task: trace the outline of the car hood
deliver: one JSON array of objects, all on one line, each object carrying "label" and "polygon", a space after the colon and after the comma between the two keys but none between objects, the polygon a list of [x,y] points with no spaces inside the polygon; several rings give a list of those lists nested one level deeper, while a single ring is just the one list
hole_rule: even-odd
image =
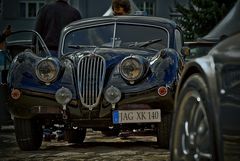
[{"label": "car hood", "polygon": [[99,55],[103,57],[105,59],[106,63],[106,67],[112,66],[115,64],[117,64],[126,57],[132,55],[138,55],[143,57],[149,60],[157,53],[158,53],[157,51],[145,50],[132,49],[120,48],[96,48],[89,50],[83,49],[73,53],[68,56],[69,57],[74,60],[75,63],[77,64],[82,57],[86,55],[93,54]]}]

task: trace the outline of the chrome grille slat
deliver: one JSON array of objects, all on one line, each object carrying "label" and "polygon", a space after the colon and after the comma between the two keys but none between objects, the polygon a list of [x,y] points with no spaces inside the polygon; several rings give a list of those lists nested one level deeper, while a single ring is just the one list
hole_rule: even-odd
[{"label": "chrome grille slat", "polygon": [[98,55],[92,54],[87,55],[81,58],[78,64],[78,85],[81,103],[86,107],[90,109],[91,109],[97,106],[101,97],[103,86],[105,75],[106,66],[104,58]]},{"label": "chrome grille slat", "polygon": [[86,76],[86,95],[83,95],[84,98],[85,96],[86,104],[89,104],[89,98],[88,100],[89,96],[89,83],[90,79],[89,81],[89,74],[88,76],[89,72],[89,67],[90,69],[89,63],[89,59],[86,59],[87,63],[85,64],[87,64],[87,68],[85,69],[87,69]]},{"label": "chrome grille slat", "polygon": [[[98,81],[99,73],[98,69],[100,69],[96,67],[96,76],[95,81],[97,82]],[[96,88],[95,92],[95,96],[97,96],[98,91],[97,86],[96,84],[95,88]],[[97,58],[96,64],[99,65],[99,58]]]}]

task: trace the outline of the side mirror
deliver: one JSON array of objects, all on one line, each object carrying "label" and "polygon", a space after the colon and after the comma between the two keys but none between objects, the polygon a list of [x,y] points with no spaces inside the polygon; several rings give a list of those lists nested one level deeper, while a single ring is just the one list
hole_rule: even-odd
[{"label": "side mirror", "polygon": [[184,57],[189,56],[190,56],[190,48],[188,47],[182,47],[181,52],[181,53]]}]

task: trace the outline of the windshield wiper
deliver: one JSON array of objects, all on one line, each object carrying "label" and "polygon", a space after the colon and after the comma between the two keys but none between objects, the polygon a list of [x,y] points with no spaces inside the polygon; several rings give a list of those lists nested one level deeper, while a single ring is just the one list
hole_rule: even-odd
[{"label": "windshield wiper", "polygon": [[139,47],[145,47],[152,44],[162,41],[162,39],[154,39],[152,40],[151,40],[143,42],[135,42],[128,45],[128,47],[134,47],[132,46]]},{"label": "windshield wiper", "polygon": [[145,47],[158,42],[162,41],[162,39],[152,39],[154,40],[150,40],[142,43],[137,46],[141,47]]},{"label": "windshield wiper", "polygon": [[85,48],[95,48],[98,46],[90,45],[68,45],[68,48],[78,49]]}]

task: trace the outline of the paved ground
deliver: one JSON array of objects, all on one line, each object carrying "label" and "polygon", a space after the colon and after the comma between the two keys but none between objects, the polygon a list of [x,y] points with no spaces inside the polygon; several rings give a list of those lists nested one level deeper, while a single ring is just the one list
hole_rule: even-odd
[{"label": "paved ground", "polygon": [[86,138],[83,145],[79,145],[69,144],[64,141],[59,141],[53,140],[50,142],[43,142],[40,150],[28,152],[20,151],[17,145],[13,128],[9,127],[5,127],[0,133],[0,161],[64,161],[73,161],[77,160],[82,161],[132,161],[169,161],[169,151],[164,149],[159,149],[156,145],[156,137],[150,136],[130,136],[126,138],[118,137],[104,137],[100,132],[96,131],[88,130]]}]

